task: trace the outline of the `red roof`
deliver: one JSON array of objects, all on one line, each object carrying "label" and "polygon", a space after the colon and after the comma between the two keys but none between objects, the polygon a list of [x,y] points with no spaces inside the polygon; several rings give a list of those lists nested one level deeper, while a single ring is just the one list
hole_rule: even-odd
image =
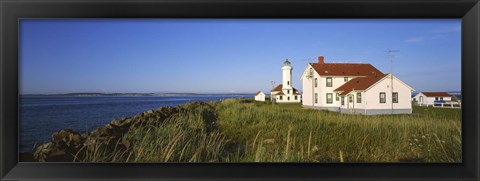
[{"label": "red roof", "polygon": [[450,95],[446,92],[420,92],[423,94],[428,97],[451,97],[451,95]]},{"label": "red roof", "polygon": [[[275,92],[277,91],[281,92],[276,94],[277,95],[284,95],[283,90],[282,92],[283,84],[279,84],[278,86],[271,90],[271,92]],[[293,95],[299,95],[298,90],[292,87],[293,91]]]},{"label": "red roof", "polygon": [[278,85],[278,86],[271,90],[271,92],[279,91],[283,91],[282,90],[283,85],[281,84]]},{"label": "red roof", "polygon": [[341,63],[310,63],[310,64],[318,74],[324,76],[324,75],[331,76],[366,76],[383,75],[383,73],[370,64],[363,64]]},{"label": "red roof", "polygon": [[381,79],[387,75],[382,74],[381,75],[375,76],[361,77],[355,78],[349,81],[333,91],[342,91],[339,96],[343,96],[354,90],[364,90],[368,88],[377,82]]}]

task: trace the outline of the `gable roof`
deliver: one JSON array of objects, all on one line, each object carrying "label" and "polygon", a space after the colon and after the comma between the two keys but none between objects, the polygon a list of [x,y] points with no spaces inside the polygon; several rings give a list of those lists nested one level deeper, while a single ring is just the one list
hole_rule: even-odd
[{"label": "gable roof", "polygon": [[281,84],[278,85],[278,86],[271,90],[271,92],[279,91],[283,91],[282,90],[283,85]]},{"label": "gable roof", "polygon": [[259,95],[260,93],[264,93],[262,91],[258,91],[255,95]]},{"label": "gable roof", "polygon": [[379,82],[385,79],[390,77],[394,79],[408,88],[412,91],[414,91],[414,89],[399,79],[394,76],[390,74],[384,74],[380,76],[359,77],[353,79],[344,84],[338,88],[333,91],[341,91],[341,94],[338,95],[344,96],[354,90],[363,90],[365,91],[376,85]]},{"label": "gable roof", "polygon": [[385,74],[380,74],[382,75],[364,77],[360,77],[352,79],[346,83],[334,90],[335,91],[343,91],[338,95],[343,96],[349,93],[354,90],[365,90],[377,82],[382,79],[387,75]]},{"label": "gable roof", "polygon": [[[275,93],[275,95],[284,95],[283,90],[282,92],[283,84],[279,84],[278,86],[271,90],[271,92],[278,92],[280,93]],[[293,95],[299,95],[298,90],[292,87],[293,91]]]},{"label": "gable roof", "polygon": [[310,64],[317,73],[322,76],[367,76],[384,75],[383,73],[370,64],[363,64],[341,63],[310,63]]},{"label": "gable roof", "polygon": [[428,97],[451,97],[451,95],[446,92],[420,92],[423,94]]}]

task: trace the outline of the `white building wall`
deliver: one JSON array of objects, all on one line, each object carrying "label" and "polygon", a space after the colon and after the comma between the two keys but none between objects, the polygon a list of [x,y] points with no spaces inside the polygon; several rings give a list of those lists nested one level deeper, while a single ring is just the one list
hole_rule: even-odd
[{"label": "white building wall", "polygon": [[[301,102],[302,98],[301,94],[295,95],[293,95],[294,93],[292,85],[292,81],[291,77],[293,68],[289,65],[285,64],[282,68],[282,91],[284,95],[279,95],[274,95],[272,92],[272,99],[275,99],[275,102],[280,103],[297,103]],[[280,96],[283,98],[281,99],[280,100]]]},{"label": "white building wall", "polygon": [[[343,108],[348,108],[349,105],[346,103],[348,103],[352,106],[349,108],[360,109],[364,109],[367,107],[365,106],[367,101],[365,98],[365,93],[362,89],[362,91],[353,91],[346,96],[345,97],[345,106],[344,104]],[[348,96],[352,96],[353,98],[353,102],[351,103],[348,102]],[[360,102],[357,102],[358,94],[356,93],[360,93],[361,98]]]},{"label": "white building wall", "polygon": [[302,84],[302,105],[305,105],[312,106],[313,100],[312,88],[312,84],[314,79],[312,78],[308,78],[307,79],[306,74],[303,75],[305,76],[301,78]]},{"label": "white building wall", "polygon": [[[433,101],[427,99],[429,98],[422,93],[418,93],[418,94],[414,96],[414,97],[418,104],[422,105],[426,105],[429,103],[427,102],[432,102],[433,104]],[[422,100],[422,102],[420,102],[420,98],[423,97]]]},{"label": "white building wall", "polygon": [[[416,100],[417,104],[424,105],[433,105],[435,100],[435,97],[428,97],[423,94],[423,93],[419,93],[413,97]],[[443,100],[446,101],[451,101],[451,97],[443,97]],[[423,102],[419,102],[420,100],[420,96],[423,96]]]},{"label": "white building wall", "polygon": [[[333,108],[337,108],[341,106],[341,98],[340,95],[337,101],[336,97],[337,93],[333,91],[336,89],[357,76],[321,76],[316,72],[314,71],[314,78],[306,78],[306,76],[311,67],[312,66],[308,65],[303,74],[301,79],[302,83],[303,92],[302,96],[303,102],[302,100],[302,105],[307,106],[312,106],[326,108],[328,107]],[[327,104],[327,93],[332,93],[332,97],[333,101],[331,104]],[[326,83],[327,81],[327,77],[332,77],[332,87],[327,87]],[[318,99],[318,103],[314,103],[315,97],[315,93],[317,93]],[[317,87],[314,87],[315,78],[317,78]],[[345,77],[349,78],[345,81]],[[311,89],[313,85],[313,90]]]},{"label": "white building wall", "polygon": [[[342,107],[341,102],[342,98],[336,99],[336,93],[334,90],[346,83],[345,76],[320,76],[315,70],[313,79],[306,78],[311,67],[309,64],[304,71],[301,79],[302,83],[303,93],[302,97],[303,99],[303,106],[317,108],[321,109],[338,110],[343,109],[342,112],[348,108],[354,108],[354,111],[365,111],[365,114],[389,114],[388,110],[392,108],[392,92],[390,86],[392,80],[388,77],[378,83],[373,87],[366,91],[361,90],[357,91],[352,91],[349,95],[353,96],[353,102],[349,104],[347,95],[344,98],[345,103]],[[393,79],[393,92],[398,92],[398,103],[393,103],[393,109],[396,110],[395,113],[411,113],[412,106],[411,101],[411,89],[396,78]],[[386,98],[385,103],[380,103],[379,98],[379,92],[385,92]],[[333,102],[331,104],[327,104],[327,93],[332,93]],[[332,77],[332,87],[327,87],[326,83],[327,81],[327,77]],[[361,103],[357,103],[357,92],[361,92]],[[314,87],[314,79],[317,78],[318,87]],[[314,103],[315,97],[315,93],[317,93],[318,103]],[[349,77],[347,82],[354,78],[358,77],[356,76]],[[375,110],[383,110],[383,112],[377,111]],[[313,87],[313,94],[312,91],[312,85]]]},{"label": "white building wall", "polygon": [[292,83],[291,76],[293,68],[291,66],[287,66],[285,64],[282,68],[282,80],[283,88],[286,89],[292,89]]},{"label": "white building wall", "polygon": [[[340,96],[338,102],[336,99],[336,92],[333,91],[346,83],[344,80],[344,76],[323,76],[319,76],[319,84],[318,91],[320,94],[321,99],[319,101],[319,106],[326,107],[337,107],[341,106],[341,99]],[[332,93],[333,101],[333,103],[329,104],[327,102],[327,93]],[[329,77],[333,78],[332,79],[332,87],[327,87],[327,78]],[[354,77],[348,77],[348,80],[350,80]]]},{"label": "white building wall", "polygon": [[[314,93],[318,93],[318,88],[314,88],[314,81],[316,77],[317,79],[320,77],[313,69],[310,64],[308,64],[303,73],[301,78],[302,84],[302,105],[307,106],[316,106],[320,105],[318,103],[314,103]],[[311,67],[313,72],[313,77],[311,78],[307,78],[307,76],[309,73]]]},{"label": "white building wall", "polygon": [[[297,103],[301,102],[302,97],[303,96],[299,95],[287,94],[289,95],[276,95],[275,98],[276,102],[279,103]],[[297,96],[297,100],[295,100],[295,96]],[[283,98],[281,99],[280,100],[280,96]],[[289,97],[290,99],[290,100],[288,99]]]},{"label": "white building wall", "polygon": [[[368,109],[392,109],[392,90],[390,86],[391,84],[391,78],[387,77],[371,88],[365,92],[365,107]],[[411,98],[411,89],[406,86],[396,79],[393,79],[393,92],[398,92],[398,103],[393,103],[393,109],[412,109]],[[385,103],[380,103],[380,92],[385,92],[386,98]]]},{"label": "white building wall", "polygon": [[425,104],[429,105],[433,105],[435,100],[435,97],[427,97],[425,103]]},{"label": "white building wall", "polygon": [[265,94],[262,92],[260,93],[255,96],[255,100],[258,101],[265,101]]},{"label": "white building wall", "polygon": [[443,100],[446,101],[452,101],[452,97],[443,97]]}]

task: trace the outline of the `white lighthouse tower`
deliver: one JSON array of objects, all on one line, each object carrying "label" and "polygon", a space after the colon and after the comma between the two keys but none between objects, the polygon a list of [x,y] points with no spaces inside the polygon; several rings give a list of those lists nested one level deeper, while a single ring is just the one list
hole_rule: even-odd
[{"label": "white lighthouse tower", "polygon": [[300,102],[301,100],[301,96],[297,90],[292,86],[292,72],[293,68],[291,67],[291,63],[289,62],[287,58],[284,62],[282,69],[282,83],[271,90],[271,100],[277,103],[293,103]]},{"label": "white lighthouse tower", "polygon": [[282,68],[282,80],[283,88],[281,89],[285,90],[284,93],[287,90],[292,90],[292,86],[290,85],[292,84],[291,79],[292,72],[293,68],[291,66],[290,62],[286,59]]}]

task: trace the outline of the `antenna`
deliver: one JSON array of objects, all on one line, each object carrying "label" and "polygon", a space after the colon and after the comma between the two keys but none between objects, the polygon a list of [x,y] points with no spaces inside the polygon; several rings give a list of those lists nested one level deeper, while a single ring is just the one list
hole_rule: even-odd
[{"label": "antenna", "polygon": [[393,76],[393,61],[395,57],[395,53],[398,52],[400,52],[400,50],[395,50],[389,49],[386,51],[389,57],[390,63],[391,72],[390,72]]},{"label": "antenna", "polygon": [[[274,103],[275,99],[274,95],[271,93],[270,96],[271,102]],[[272,91],[275,85],[275,81],[271,81],[272,88],[271,92]],[[273,104],[272,105],[273,107]]]},{"label": "antenna", "polygon": [[[390,66],[391,72],[390,70],[391,86],[390,84],[391,90],[391,97],[392,95],[391,102],[391,112],[393,115],[393,61],[395,57],[395,54],[394,53],[401,51],[399,50],[395,50],[389,49],[386,51],[389,57],[390,61]],[[398,101],[398,93],[397,95],[397,103]]]}]

